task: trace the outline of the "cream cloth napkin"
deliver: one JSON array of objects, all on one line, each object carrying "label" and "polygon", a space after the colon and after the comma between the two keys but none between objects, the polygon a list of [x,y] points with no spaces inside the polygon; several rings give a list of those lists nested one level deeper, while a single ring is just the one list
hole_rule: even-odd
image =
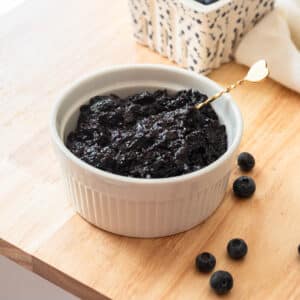
[{"label": "cream cloth napkin", "polygon": [[246,34],[236,50],[235,57],[237,62],[250,66],[256,61],[263,58],[267,60],[270,71],[270,77],[287,87],[300,93],[300,52],[296,45],[300,45],[300,0],[283,0],[278,2],[276,9],[268,15],[253,28],[250,32]]}]

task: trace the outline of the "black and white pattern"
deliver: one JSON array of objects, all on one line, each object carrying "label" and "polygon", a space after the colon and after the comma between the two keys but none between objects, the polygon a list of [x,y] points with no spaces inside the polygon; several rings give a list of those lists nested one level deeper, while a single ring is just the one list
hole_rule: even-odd
[{"label": "black and white pattern", "polygon": [[152,49],[174,61],[184,67],[200,73],[208,73],[213,69],[218,67],[223,63],[230,61],[233,53],[236,47],[246,32],[250,30],[264,15],[273,9],[275,0],[228,0],[221,6],[212,5],[212,9],[205,8],[200,3],[196,10],[189,5],[187,0],[129,0],[129,4],[134,26],[134,35],[138,42],[148,46]]}]

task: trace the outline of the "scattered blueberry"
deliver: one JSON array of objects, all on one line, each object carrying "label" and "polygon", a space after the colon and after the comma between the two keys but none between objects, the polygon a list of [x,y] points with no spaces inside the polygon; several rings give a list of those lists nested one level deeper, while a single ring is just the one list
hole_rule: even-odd
[{"label": "scattered blueberry", "polygon": [[245,171],[249,172],[248,171],[252,170],[255,164],[255,160],[253,156],[250,153],[246,152],[242,152],[238,157],[238,164],[241,169],[241,170]]},{"label": "scattered blueberry", "polygon": [[214,256],[211,254],[207,252],[204,252],[200,254],[196,257],[195,265],[196,263],[196,268],[201,272],[207,273],[213,270],[216,264],[216,260]]},{"label": "scattered blueberry", "polygon": [[300,256],[300,243],[298,247],[298,252]]},{"label": "scattered blueberry", "polygon": [[230,257],[237,260],[242,258],[246,255],[248,251],[248,247],[245,241],[242,239],[235,238],[235,239],[230,240],[227,246],[227,251]]},{"label": "scattered blueberry", "polygon": [[242,198],[248,198],[252,196],[256,189],[256,185],[254,180],[251,177],[247,176],[241,176],[234,181],[233,186],[233,191],[236,196]]},{"label": "scattered blueberry", "polygon": [[232,275],[228,272],[224,271],[218,271],[214,273],[213,274],[210,279],[210,285],[211,287],[217,294],[222,295],[227,293],[232,289],[233,285],[233,279]]}]

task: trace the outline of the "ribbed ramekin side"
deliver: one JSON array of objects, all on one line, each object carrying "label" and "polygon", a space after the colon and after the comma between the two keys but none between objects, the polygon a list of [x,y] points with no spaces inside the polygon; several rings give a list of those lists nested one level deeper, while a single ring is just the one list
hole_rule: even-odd
[{"label": "ribbed ramekin side", "polygon": [[132,201],[129,195],[120,195],[120,197],[116,197],[103,190],[94,190],[82,182],[77,179],[71,174],[67,175],[66,185],[67,183],[68,196],[75,210],[84,218],[91,223],[102,229],[118,234],[136,237],[156,237],[165,236],[185,231],[200,223],[210,216],[219,205],[225,194],[229,176],[229,172],[225,176],[203,189],[199,188],[195,188],[193,192],[188,194],[184,197],[162,200],[158,195],[150,201]]}]

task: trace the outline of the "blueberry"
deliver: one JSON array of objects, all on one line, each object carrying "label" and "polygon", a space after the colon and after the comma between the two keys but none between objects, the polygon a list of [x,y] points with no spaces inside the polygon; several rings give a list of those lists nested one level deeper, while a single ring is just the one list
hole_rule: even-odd
[{"label": "blueberry", "polygon": [[246,255],[248,251],[248,247],[246,243],[243,239],[236,238],[229,241],[227,247],[227,251],[230,257],[237,260],[242,258]]},{"label": "blueberry", "polygon": [[253,156],[250,153],[246,152],[242,152],[238,157],[238,164],[242,171],[248,171],[252,170],[255,164],[255,160]]},{"label": "blueberry", "polygon": [[217,294],[222,295],[227,293],[232,289],[233,285],[233,279],[232,275],[228,272],[224,271],[218,271],[214,273],[213,273],[210,279],[210,285],[211,287]]},{"label": "blueberry", "polygon": [[116,101],[113,99],[109,97],[100,96],[96,96],[90,100],[90,103],[94,103],[90,106],[90,109],[92,112],[97,113],[101,111],[112,111],[116,106]]},{"label": "blueberry", "polygon": [[218,1],[219,0],[195,0],[198,2],[205,5],[208,5]]},{"label": "blueberry", "polygon": [[203,252],[196,257],[195,264],[197,269],[201,272],[207,273],[213,270],[216,264],[216,260],[214,256],[211,254],[207,252]]},{"label": "blueberry", "polygon": [[298,247],[298,252],[300,256],[300,243]]},{"label": "blueberry", "polygon": [[234,181],[233,186],[233,191],[235,195],[241,198],[248,198],[252,196],[256,189],[256,185],[254,180],[251,177],[247,176],[241,176]]},{"label": "blueberry", "polygon": [[144,105],[150,104],[156,101],[152,94],[146,91],[144,91],[142,92],[137,94],[132,97],[132,101],[137,104]]}]

